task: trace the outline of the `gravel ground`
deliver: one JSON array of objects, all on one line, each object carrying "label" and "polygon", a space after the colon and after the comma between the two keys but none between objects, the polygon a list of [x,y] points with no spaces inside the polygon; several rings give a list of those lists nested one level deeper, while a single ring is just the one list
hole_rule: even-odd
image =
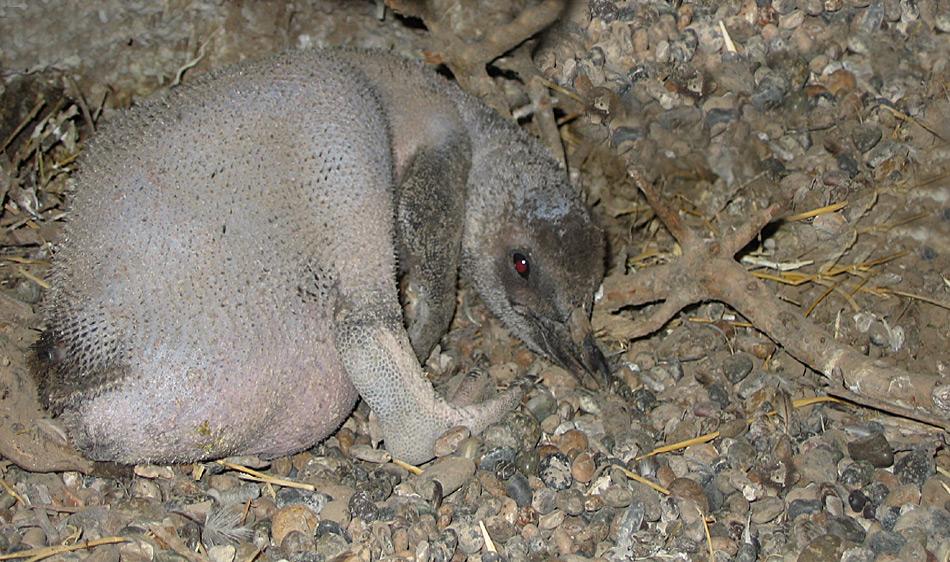
[{"label": "gravel ground", "polygon": [[[519,409],[478,437],[453,429],[439,441],[439,459],[417,471],[390,461],[374,441],[369,411],[361,404],[337,434],[309,451],[268,462],[252,459],[174,467],[141,466],[114,478],[65,473],[32,474],[0,460],[0,559],[34,556],[41,547],[68,545],[71,552],[46,551],[60,560],[112,561],[533,560],[950,560],[950,463],[946,431],[856,404],[799,402],[825,393],[827,381],[719,302],[691,306],[652,336],[629,341],[630,328],[656,308],[596,305],[593,321],[615,373],[610,388],[599,388],[538,358],[512,339],[463,283],[454,326],[426,364],[437,383],[450,387],[456,374],[484,367],[501,386],[527,374],[538,380]],[[710,236],[744,224],[757,210],[779,201],[788,215],[823,209],[811,218],[772,224],[740,255],[748,268],[767,275],[768,289],[861,354],[948,382],[950,375],[950,65],[950,0],[784,0],[672,2],[593,0],[573,5],[546,35],[528,47],[561,127],[556,145],[608,234],[611,275],[631,275],[675,261],[682,252],[626,174],[630,166],[641,169],[690,227]],[[438,42],[417,19],[397,17],[372,2],[256,3],[116,3],[103,0],[74,18],[54,3],[2,8],[0,40],[2,87],[0,221],[0,366],[8,393],[10,377],[22,377],[24,352],[32,342],[49,245],[57,232],[72,159],[95,121],[153,91],[217,66],[281,49],[345,43],[394,49],[411,56],[438,51]],[[444,23],[461,37],[475,37],[534,2],[487,2],[477,10],[457,0],[442,0]],[[501,59],[491,80],[506,108],[542,137],[544,107],[525,81],[516,81]],[[691,446],[651,455],[658,446],[706,436]]]}]

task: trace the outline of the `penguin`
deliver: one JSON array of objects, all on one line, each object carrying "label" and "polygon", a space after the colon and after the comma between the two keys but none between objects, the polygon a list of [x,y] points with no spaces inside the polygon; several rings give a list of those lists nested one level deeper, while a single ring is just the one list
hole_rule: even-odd
[{"label": "penguin", "polygon": [[454,312],[459,275],[467,278],[496,317],[531,348],[575,373],[608,373],[589,326],[592,298],[604,275],[604,236],[574,188],[541,143],[448,80],[421,65],[377,50],[327,49],[287,53],[214,72],[121,114],[99,133],[82,154],[67,222],[53,256],[49,289],[42,308],[46,326],[33,350],[32,369],[41,401],[64,425],[74,445],[89,459],[122,463],[180,463],[238,455],[279,456],[306,449],[335,432],[361,397],[378,418],[388,452],[409,463],[430,460],[434,441],[447,429],[462,424],[477,433],[518,405],[523,390],[519,384],[480,404],[456,405],[436,394],[420,364],[448,328]]}]

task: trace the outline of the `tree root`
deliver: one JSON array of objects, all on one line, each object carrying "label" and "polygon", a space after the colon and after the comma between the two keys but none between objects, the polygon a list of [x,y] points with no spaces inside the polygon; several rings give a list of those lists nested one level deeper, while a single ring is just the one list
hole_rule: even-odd
[{"label": "tree root", "polygon": [[432,34],[435,49],[428,53],[429,62],[443,63],[447,65],[463,89],[483,99],[497,110],[506,115],[510,113],[502,95],[495,87],[487,72],[486,65],[513,49],[550,25],[558,18],[566,4],[566,0],[544,0],[538,4],[527,8],[506,24],[487,30],[482,39],[476,42],[464,42],[446,20],[444,12],[437,9],[433,0],[385,0],[386,5],[394,11],[404,15],[421,19]]},{"label": "tree root", "polygon": [[947,393],[946,385],[939,385],[938,376],[925,373],[912,373],[870,358],[835,340],[833,336],[804,316],[798,310],[774,296],[763,282],[751,275],[734,259],[734,255],[755,238],[761,229],[778,217],[779,208],[776,204],[751,217],[745,225],[716,239],[704,239],[696,232],[685,227],[676,213],[659,196],[654,187],[636,169],[627,171],[661,220],[683,249],[683,256],[674,263],[642,270],[634,275],[614,274],[604,281],[604,302],[610,310],[664,301],[649,318],[632,326],[628,338],[635,339],[657,331],[685,306],[706,301],[720,301],[730,306],[798,360],[824,375],[828,380],[828,393],[870,407],[950,430],[950,416],[943,396]]},{"label": "tree root", "polygon": [[543,142],[564,170],[567,170],[566,156],[554,110],[554,100],[549,96],[548,87],[532,59],[530,51],[530,43],[521,46],[513,51],[510,57],[506,57],[504,67],[517,73],[525,84],[528,96],[531,101],[531,107],[540,137]]}]

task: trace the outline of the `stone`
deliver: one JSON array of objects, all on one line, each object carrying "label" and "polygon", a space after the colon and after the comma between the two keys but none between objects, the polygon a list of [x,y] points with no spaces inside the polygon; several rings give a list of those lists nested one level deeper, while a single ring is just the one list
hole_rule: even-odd
[{"label": "stone", "polygon": [[741,381],[752,371],[754,364],[751,356],[744,352],[740,352],[729,356],[722,362],[722,370],[727,379],[734,384]]},{"label": "stone", "polygon": [[468,458],[451,456],[437,459],[421,473],[416,481],[417,488],[424,481],[438,482],[441,486],[442,494],[445,498],[457,490],[470,478],[475,474],[475,463]]},{"label": "stone", "polygon": [[785,502],[780,498],[773,496],[769,496],[751,503],[751,519],[753,523],[760,524],[768,523],[773,520],[785,511]]},{"label": "stone", "polygon": [[874,466],[869,462],[865,460],[861,460],[852,463],[846,466],[839,477],[840,482],[850,489],[860,488],[871,482],[874,474]]},{"label": "stone", "polygon": [[824,562],[834,560],[839,560],[840,556],[843,551],[843,542],[841,538],[831,534],[824,534],[814,539],[803,549],[798,558],[798,562]]},{"label": "stone", "polygon": [[932,453],[925,450],[913,450],[899,458],[894,466],[894,472],[898,477],[901,483],[906,484],[913,484],[920,488],[929,477],[935,473],[935,461]]},{"label": "stone", "polygon": [[861,153],[865,153],[875,147],[882,137],[882,131],[878,126],[867,123],[856,126],[852,133],[851,137],[855,146]]},{"label": "stone", "polygon": [[571,474],[571,466],[570,461],[564,453],[560,452],[554,452],[543,457],[540,462],[539,467],[539,476],[547,487],[557,490],[562,490],[570,487],[573,482],[573,478]]},{"label": "stone", "polygon": [[307,536],[312,536],[317,525],[318,521],[317,515],[309,508],[301,504],[294,504],[281,509],[273,516],[271,527],[271,532],[274,543],[281,544],[285,537],[294,531],[298,531]]},{"label": "stone", "polygon": [[882,433],[873,433],[867,437],[853,441],[848,443],[847,447],[850,457],[856,461],[866,461],[875,467],[882,468],[887,467],[893,464],[894,457],[893,450],[890,444]]}]

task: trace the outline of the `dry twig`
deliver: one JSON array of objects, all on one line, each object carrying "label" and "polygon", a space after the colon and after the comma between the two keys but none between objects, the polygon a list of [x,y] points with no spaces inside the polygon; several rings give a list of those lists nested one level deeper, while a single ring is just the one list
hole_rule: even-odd
[{"label": "dry twig", "polygon": [[612,465],[619,469],[625,476],[637,482],[645,485],[663,495],[670,495],[671,493],[668,489],[643,477],[636,473],[624,467],[616,465]]},{"label": "dry twig", "polygon": [[313,492],[317,488],[312,485],[269,475],[253,469],[223,460],[218,460],[217,464],[240,473],[240,478],[257,482],[285,487],[301,489]]},{"label": "dry twig", "polygon": [[400,467],[415,475],[422,474],[423,470],[416,466],[405,462],[399,459],[394,458],[390,461],[395,465]]},{"label": "dry twig", "polygon": [[98,546],[128,542],[127,538],[115,536],[92,540],[84,541],[70,545],[60,545],[31,549],[0,555],[0,561],[26,558],[30,562],[41,560],[59,554],[94,548]]},{"label": "dry twig", "polygon": [[12,497],[21,505],[26,507],[30,507],[30,503],[26,501],[24,497],[19,494],[13,486],[6,482],[4,479],[0,478],[0,485],[6,493]]}]

